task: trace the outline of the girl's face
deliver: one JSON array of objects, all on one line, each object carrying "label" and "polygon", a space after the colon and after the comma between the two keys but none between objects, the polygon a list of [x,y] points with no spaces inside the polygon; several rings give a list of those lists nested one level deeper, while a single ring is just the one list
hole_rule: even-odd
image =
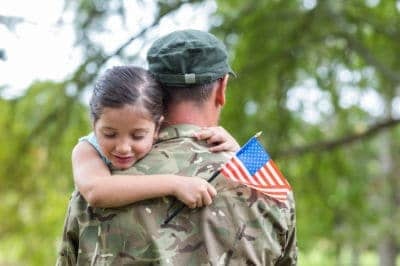
[{"label": "girl's face", "polygon": [[144,111],[142,107],[137,107],[128,104],[118,108],[105,107],[99,118],[94,125],[94,131],[101,149],[103,153],[111,163],[114,168],[119,169],[126,169],[133,165],[138,160],[145,156],[151,149],[154,141],[158,133],[155,122],[151,118],[148,112]]}]

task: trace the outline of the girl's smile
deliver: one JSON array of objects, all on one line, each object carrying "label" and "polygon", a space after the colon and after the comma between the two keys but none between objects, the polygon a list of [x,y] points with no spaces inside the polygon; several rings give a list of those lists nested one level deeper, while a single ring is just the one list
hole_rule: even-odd
[{"label": "girl's smile", "polygon": [[102,112],[99,118],[95,123],[94,127],[94,131],[100,147],[104,155],[111,163],[114,168],[119,169],[125,169],[130,167],[138,160],[145,156],[151,149],[153,143],[157,135],[157,130],[155,122],[151,119],[149,114],[139,104],[133,105],[127,104],[122,107],[116,108],[105,107]]}]

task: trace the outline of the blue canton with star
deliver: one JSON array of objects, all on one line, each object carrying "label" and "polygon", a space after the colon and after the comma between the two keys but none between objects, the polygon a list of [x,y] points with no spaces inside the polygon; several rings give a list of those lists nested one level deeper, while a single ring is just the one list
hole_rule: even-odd
[{"label": "blue canton with star", "polygon": [[254,175],[259,169],[265,165],[270,158],[269,154],[266,151],[262,145],[257,139],[256,137],[252,137],[236,154],[236,157],[240,160],[241,160],[244,165],[247,169],[251,175]]}]

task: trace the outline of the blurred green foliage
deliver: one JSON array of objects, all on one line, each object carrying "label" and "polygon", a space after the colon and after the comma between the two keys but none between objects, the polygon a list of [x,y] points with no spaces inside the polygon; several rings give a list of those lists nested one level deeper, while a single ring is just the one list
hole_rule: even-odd
[{"label": "blurred green foliage", "polygon": [[1,149],[0,154],[2,165],[0,169],[0,196],[2,204],[0,206],[1,221],[0,232],[0,262],[17,262],[23,265],[50,265],[55,256],[56,243],[60,236],[65,207],[73,187],[71,176],[70,152],[78,137],[89,131],[86,107],[64,93],[64,85],[51,82],[43,82],[32,85],[24,96],[11,100],[0,100],[0,107],[1,113],[0,122],[4,132],[0,138]]},{"label": "blurred green foliage", "polygon": [[[233,68],[239,77],[230,79],[227,104],[223,111],[221,123],[242,143],[259,130],[263,131],[262,141],[294,188],[297,203],[298,243],[301,254],[299,265],[394,265],[399,248],[400,234],[395,228],[400,222],[399,138],[400,68],[398,42],[400,38],[400,11],[396,1],[281,1],[277,0],[245,1],[219,0],[217,12],[210,18],[211,30],[225,42],[231,52]],[[0,265],[54,265],[57,244],[61,237],[63,221],[68,199],[73,187],[70,160],[70,152],[78,138],[91,130],[86,107],[79,100],[109,60],[116,57],[130,64],[139,53],[142,46],[135,52],[126,49],[133,41],[150,42],[156,33],[159,20],[170,17],[183,5],[201,6],[204,1],[155,1],[154,23],[144,26],[113,52],[106,52],[101,43],[96,43],[91,36],[108,30],[104,22],[111,16],[118,16],[123,20],[128,15],[124,1],[81,1],[67,1],[65,8],[75,14],[76,44],[83,49],[85,56],[81,66],[65,81],[57,83],[51,81],[34,83],[23,96],[10,100],[0,99],[0,125],[4,131],[0,136],[0,218]],[[145,6],[145,0],[136,2]]]}]

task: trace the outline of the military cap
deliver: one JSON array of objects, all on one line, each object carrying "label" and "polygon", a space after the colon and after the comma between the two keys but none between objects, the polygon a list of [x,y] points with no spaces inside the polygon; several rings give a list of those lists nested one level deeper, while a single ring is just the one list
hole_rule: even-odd
[{"label": "military cap", "polygon": [[155,41],[147,53],[147,60],[149,64],[149,70],[161,84],[169,86],[185,86],[206,84],[216,80],[227,74],[235,75],[228,63],[228,54],[223,43],[213,35],[207,32],[196,30],[182,30],[175,31]]}]

